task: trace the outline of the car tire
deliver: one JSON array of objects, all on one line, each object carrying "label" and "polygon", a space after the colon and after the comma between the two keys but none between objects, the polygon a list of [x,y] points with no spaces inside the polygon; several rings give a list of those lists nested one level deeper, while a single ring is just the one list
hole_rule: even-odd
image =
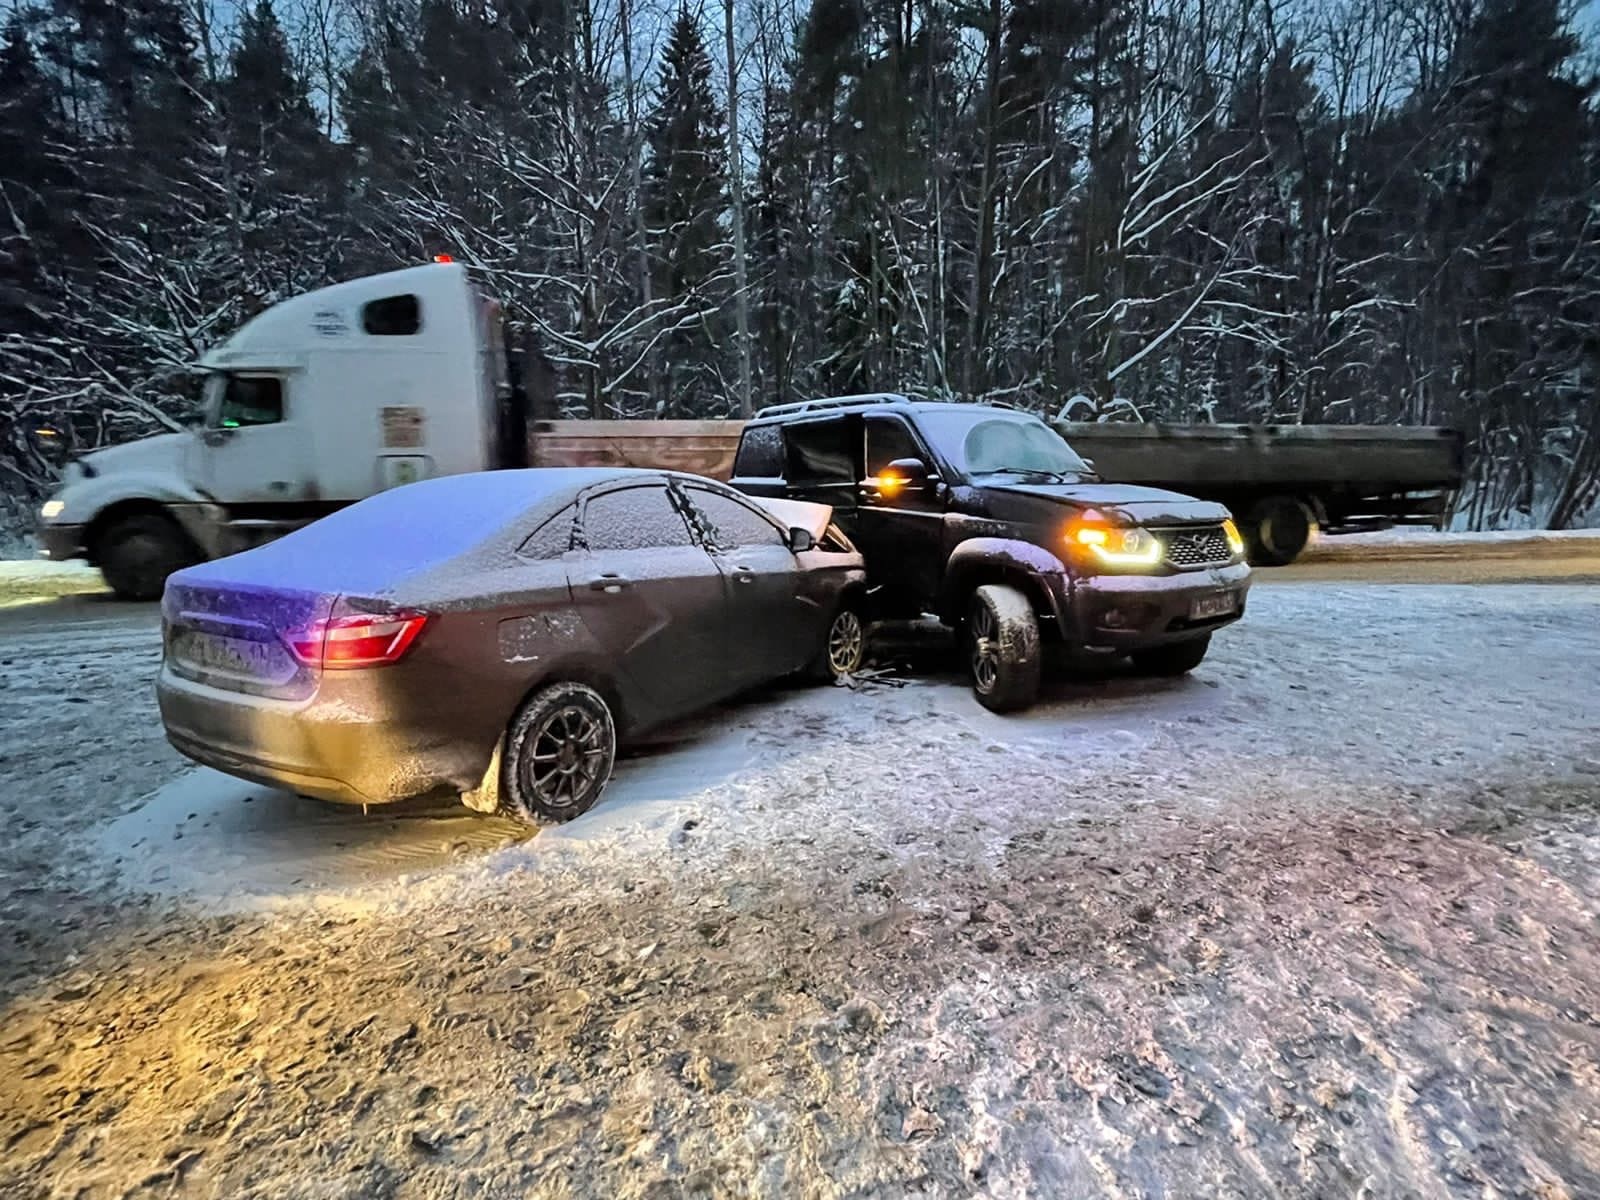
[{"label": "car tire", "polygon": [[513,718],[507,730],[502,758],[499,803],[501,813],[531,825],[571,820],[592,808],[611,778],[616,752],[616,727],[609,705],[599,693],[585,684],[569,682],[549,685],[530,696]]},{"label": "car tire", "polygon": [[108,585],[117,596],[125,600],[146,601],[160,599],[167,579],[173,573],[198,561],[200,557],[188,537],[169,517],[147,512],[128,516],[114,521],[95,538],[93,549],[96,561]]},{"label": "car tire", "polygon": [[808,676],[817,682],[824,683],[858,673],[866,661],[867,635],[868,622],[862,608],[857,602],[847,599],[837,610],[830,622],[822,645],[807,671]]},{"label": "car tire", "polygon": [[1287,566],[1303,552],[1317,526],[1315,515],[1309,506],[1292,495],[1269,496],[1251,508],[1246,518],[1252,564],[1267,566]]},{"label": "car tire", "polygon": [[975,589],[968,611],[966,633],[969,669],[975,698],[993,712],[1008,712],[1028,707],[1037,697],[1041,676],[1042,652],[1038,619],[1027,596],[1015,588],[1003,585],[986,585]]},{"label": "car tire", "polygon": [[1131,657],[1135,667],[1143,673],[1161,676],[1178,676],[1188,673],[1200,665],[1208,650],[1211,638],[1210,633],[1201,636],[1134,652]]}]

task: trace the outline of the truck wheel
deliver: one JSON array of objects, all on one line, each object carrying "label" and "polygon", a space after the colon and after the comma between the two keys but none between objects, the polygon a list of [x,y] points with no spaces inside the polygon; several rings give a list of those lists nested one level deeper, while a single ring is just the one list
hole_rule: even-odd
[{"label": "truck wheel", "polygon": [[610,709],[598,692],[580,683],[559,683],[545,687],[531,696],[513,718],[505,738],[500,785],[500,809],[507,815],[529,825],[570,820],[589,810],[599,798],[611,777],[616,749],[616,729]]},{"label": "truck wheel", "polygon": [[980,704],[994,712],[1006,712],[1028,707],[1036,698],[1040,683],[1042,656],[1038,620],[1027,597],[1015,588],[1003,585],[984,585],[974,592],[967,619],[967,640],[974,693]]},{"label": "truck wheel", "polygon": [[1163,676],[1178,676],[1188,673],[1200,665],[1209,648],[1210,634],[1134,652],[1131,657],[1136,668],[1147,674]]},{"label": "truck wheel", "polygon": [[1267,498],[1254,506],[1245,518],[1251,545],[1250,560],[1257,565],[1284,566],[1294,561],[1304,549],[1316,527],[1313,511],[1303,501],[1291,496],[1281,495]]},{"label": "truck wheel", "polygon": [[197,561],[198,557],[190,540],[169,517],[147,511],[116,520],[99,535],[93,547],[95,558],[107,583],[116,595],[127,600],[145,601],[160,599],[168,575]]}]

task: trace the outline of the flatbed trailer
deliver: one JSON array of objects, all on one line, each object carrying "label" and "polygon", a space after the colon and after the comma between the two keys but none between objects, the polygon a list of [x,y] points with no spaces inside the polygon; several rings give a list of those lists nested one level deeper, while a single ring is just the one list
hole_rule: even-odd
[{"label": "flatbed trailer", "polygon": [[1315,528],[1333,534],[1379,529],[1401,524],[1444,526],[1465,473],[1465,441],[1459,432],[1441,427],[1224,425],[1056,422],[1052,425],[1107,479],[1162,487],[1226,504],[1235,514],[1252,547],[1252,558],[1265,565],[1284,565],[1298,556]]},{"label": "flatbed trailer", "polygon": [[[1054,422],[1055,426],[1106,480],[1157,486],[1225,504],[1235,513],[1252,547],[1252,557],[1264,565],[1284,565],[1298,556],[1315,528],[1332,534],[1378,529],[1400,524],[1441,526],[1448,516],[1464,473],[1464,442],[1456,431],[1434,427],[1201,425]],[[529,462],[538,466],[642,466],[676,469],[728,480],[744,423],[737,421],[651,421],[548,420],[530,425]]]}]

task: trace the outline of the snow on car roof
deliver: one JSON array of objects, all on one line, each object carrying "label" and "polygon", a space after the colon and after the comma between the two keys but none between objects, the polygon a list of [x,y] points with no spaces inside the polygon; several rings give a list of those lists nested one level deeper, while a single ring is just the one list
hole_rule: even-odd
[{"label": "snow on car roof", "polygon": [[248,584],[325,591],[378,590],[416,572],[464,554],[496,539],[513,521],[531,528],[531,518],[559,509],[584,488],[619,478],[660,476],[660,472],[623,468],[532,468],[446,476],[384,491],[348,506],[264,546],[184,570],[183,582]]}]

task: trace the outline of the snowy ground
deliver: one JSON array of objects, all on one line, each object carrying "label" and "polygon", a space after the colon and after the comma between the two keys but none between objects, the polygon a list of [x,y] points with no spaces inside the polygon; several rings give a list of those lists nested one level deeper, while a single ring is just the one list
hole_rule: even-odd
[{"label": "snowy ground", "polygon": [[107,587],[98,570],[80,562],[56,562],[34,559],[0,560],[0,609],[44,603],[62,596],[104,593]]},{"label": "snowy ground", "polygon": [[1427,586],[1276,582],[1258,586],[1250,613],[1190,680],[1058,679],[1038,709],[1003,719],[976,708],[935,647],[915,651],[919,674],[904,689],[775,690],[674,731],[626,759],[602,805],[577,822],[526,839],[511,825],[448,813],[335,811],[185,768],[161,741],[147,682],[158,655],[153,612],[72,601],[0,616],[0,1131],[0,1194],[291,1196],[1590,1196],[1600,1194],[1600,591],[1591,585]]},{"label": "snowy ground", "polygon": [[1434,555],[1526,555],[1564,557],[1580,554],[1600,553],[1600,529],[1469,531],[1439,532],[1427,527],[1401,526],[1386,530],[1331,536],[1317,533],[1305,556],[1312,561],[1334,557],[1349,559],[1368,559]]}]

